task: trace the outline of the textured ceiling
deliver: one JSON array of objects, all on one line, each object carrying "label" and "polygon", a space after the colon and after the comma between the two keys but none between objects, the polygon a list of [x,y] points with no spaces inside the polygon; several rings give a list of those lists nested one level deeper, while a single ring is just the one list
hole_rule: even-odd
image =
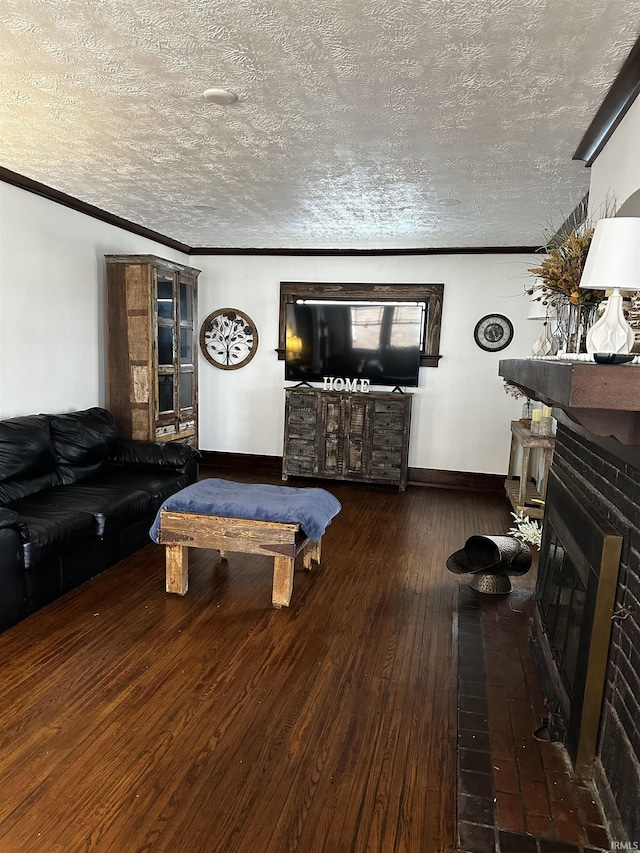
[{"label": "textured ceiling", "polygon": [[[639,0],[383,0],[3,0],[1,19],[0,165],[110,212],[195,247],[372,248],[537,245],[551,223],[559,224],[588,188],[589,170],[571,157],[638,35]],[[204,102],[201,92],[219,85],[238,93],[238,102],[226,108]]]}]

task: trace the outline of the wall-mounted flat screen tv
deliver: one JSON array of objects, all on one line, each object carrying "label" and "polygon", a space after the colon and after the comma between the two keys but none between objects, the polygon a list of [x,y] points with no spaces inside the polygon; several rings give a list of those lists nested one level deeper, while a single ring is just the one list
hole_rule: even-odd
[{"label": "wall-mounted flat screen tv", "polygon": [[341,377],[345,379],[368,379],[371,384],[414,387],[418,385],[420,354],[424,324],[425,303],[357,302],[322,300],[300,300],[286,305],[286,333],[285,378],[290,381],[322,382],[326,377]]}]

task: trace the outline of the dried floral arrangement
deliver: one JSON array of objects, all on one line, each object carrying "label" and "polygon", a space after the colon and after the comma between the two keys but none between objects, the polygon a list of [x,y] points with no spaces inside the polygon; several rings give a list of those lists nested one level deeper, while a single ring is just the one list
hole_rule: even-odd
[{"label": "dried floral arrangement", "polygon": [[541,288],[540,297],[544,303],[556,307],[569,303],[575,305],[597,305],[604,297],[604,291],[592,290],[580,290],[579,285],[594,229],[590,228],[580,233],[574,228],[559,246],[547,248],[548,255],[538,267],[527,269],[538,278],[537,286],[528,288],[527,292],[531,297],[536,289]]},{"label": "dried floral arrangement", "polygon": [[[562,308],[567,305],[574,305],[592,308],[601,302],[605,295],[604,291],[594,290],[580,290],[579,285],[594,231],[589,220],[587,210],[587,201],[586,196],[557,231],[547,237],[545,249],[547,256],[539,266],[527,269],[538,280],[525,290],[530,297],[539,291],[539,298],[544,304],[556,308]],[[608,202],[603,216],[607,216],[612,203]]]},{"label": "dried floral arrangement", "polygon": [[531,520],[529,516],[525,516],[521,510],[519,513],[511,513],[515,521],[515,526],[508,531],[510,535],[524,542],[539,548],[541,543],[542,535],[542,528],[536,520]]}]

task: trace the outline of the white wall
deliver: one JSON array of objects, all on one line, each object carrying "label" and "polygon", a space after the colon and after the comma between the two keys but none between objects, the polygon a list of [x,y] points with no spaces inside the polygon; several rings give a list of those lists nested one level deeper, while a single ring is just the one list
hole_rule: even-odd
[{"label": "white wall", "polygon": [[634,192],[640,189],[640,98],[638,96],[591,167],[589,201],[590,216],[595,220],[601,217],[612,204],[618,210]]},{"label": "white wall", "polygon": [[104,253],[148,253],[187,263],[187,256],[0,181],[0,418],[36,412],[63,412],[106,403],[105,282]]},{"label": "white wall", "polygon": [[[234,307],[247,312],[257,323],[261,344],[251,364],[238,371],[220,371],[199,357],[200,446],[208,450],[279,456],[282,452],[284,363],[277,358],[279,281],[395,282],[445,283],[440,367],[420,369],[420,386],[415,392],[409,462],[411,466],[458,471],[505,473],[509,446],[509,422],[520,415],[521,403],[506,395],[497,370],[500,357],[525,357],[540,330],[539,324],[526,321],[528,302],[522,293],[530,278],[525,269],[537,259],[510,255],[412,256],[366,257],[188,256],[0,182],[0,418],[35,412],[62,412],[106,403],[104,253],[151,253],[200,268],[199,309],[200,322],[215,308]],[[472,339],[476,320],[490,311],[506,314],[515,325],[515,341],[501,354],[481,352]]]},{"label": "white wall", "polygon": [[[276,456],[282,453],[284,401],[284,362],[277,359],[279,295],[279,281],[437,283],[445,284],[441,344],[442,359],[438,368],[420,368],[420,387],[415,389],[409,461],[412,467],[505,474],[508,460],[511,420],[520,416],[521,403],[506,395],[497,369],[500,358],[526,357],[541,325],[527,321],[528,301],[522,294],[531,277],[525,270],[536,262],[535,257],[504,255],[459,255],[455,256],[400,256],[374,257],[198,256],[196,265],[203,270],[199,292],[200,323],[215,309],[229,307],[245,311],[257,324],[260,342],[256,356],[246,367],[236,371],[218,370],[201,357],[199,367],[200,445],[202,449]],[[473,328],[480,317],[492,311],[507,315],[515,325],[514,341],[503,353],[486,353],[474,345]]]}]

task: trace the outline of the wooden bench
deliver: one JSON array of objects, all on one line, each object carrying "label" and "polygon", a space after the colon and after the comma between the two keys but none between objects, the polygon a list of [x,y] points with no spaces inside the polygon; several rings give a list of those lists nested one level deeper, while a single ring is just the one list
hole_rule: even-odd
[{"label": "wooden bench", "polygon": [[321,540],[313,543],[301,530],[300,524],[264,521],[183,512],[161,509],[157,542],[166,546],[166,592],[184,595],[188,592],[188,547],[218,549],[222,558],[229,552],[272,555],[274,559],[272,597],[273,608],[289,607],[293,588],[294,563],[298,554],[303,553],[303,567],[310,571],[312,562],[320,563],[321,551]]}]

